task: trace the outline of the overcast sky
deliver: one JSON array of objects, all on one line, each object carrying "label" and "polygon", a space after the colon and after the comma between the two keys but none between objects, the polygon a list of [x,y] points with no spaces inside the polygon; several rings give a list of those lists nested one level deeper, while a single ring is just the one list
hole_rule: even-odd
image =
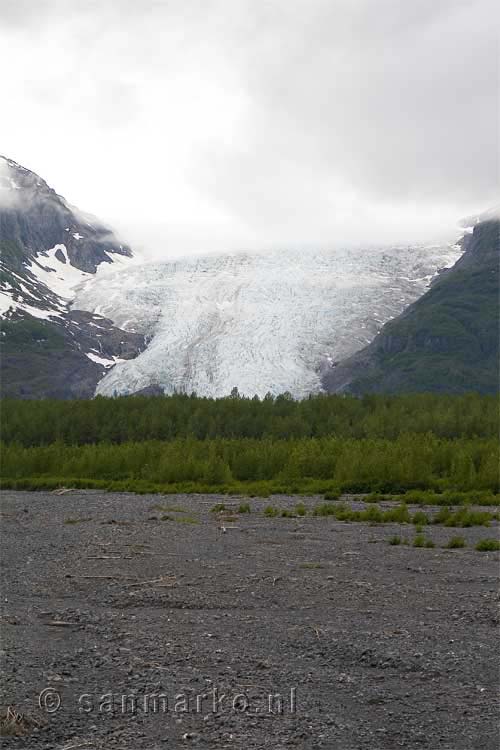
[{"label": "overcast sky", "polygon": [[116,0],[0,0],[0,66],[2,82],[1,153],[36,171],[71,202],[113,224],[129,242],[160,257],[200,251],[426,240],[446,236],[459,218],[494,203],[498,186],[498,13],[495,0]]}]

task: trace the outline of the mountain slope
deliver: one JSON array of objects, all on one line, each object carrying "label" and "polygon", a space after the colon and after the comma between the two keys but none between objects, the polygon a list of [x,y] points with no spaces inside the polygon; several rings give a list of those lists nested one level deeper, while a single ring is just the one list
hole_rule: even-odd
[{"label": "mountain slope", "polygon": [[25,398],[52,397],[62,398],[91,396],[104,373],[119,359],[135,356],[144,346],[143,336],[116,328],[111,321],[102,316],[71,308],[77,286],[86,280],[91,279],[101,264],[113,264],[131,257],[131,251],[116,238],[111,231],[97,220],[82,215],[59,196],[37,175],[5,157],[0,157],[0,316],[2,320],[0,343],[0,390],[2,395]]},{"label": "mountain slope", "polygon": [[452,268],[438,278],[429,291],[407,309],[403,314],[386,324],[371,344],[324,374],[323,383],[327,391],[359,394],[368,392],[393,393],[425,391],[455,393],[470,391],[495,394],[499,388],[499,306],[500,220],[491,218],[475,225],[472,235],[464,237],[465,252]]}]

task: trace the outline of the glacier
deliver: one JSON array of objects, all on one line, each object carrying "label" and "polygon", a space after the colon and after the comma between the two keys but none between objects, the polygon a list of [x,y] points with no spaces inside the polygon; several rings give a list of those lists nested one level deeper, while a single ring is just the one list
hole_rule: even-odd
[{"label": "glacier", "polygon": [[102,264],[95,275],[77,288],[73,307],[108,317],[120,328],[146,335],[149,344],[135,359],[117,363],[98,384],[96,393],[108,396],[130,394],[150,386],[160,387],[165,393],[194,392],[201,396],[219,397],[228,395],[235,386],[242,395],[251,396],[289,392],[297,399],[320,391],[323,370],[369,343],[382,326],[425,292],[437,271],[454,263],[462,251],[458,243],[427,246],[309,251],[276,250],[263,253],[246,253],[189,257],[169,262],[137,264],[124,262],[119,269]]}]

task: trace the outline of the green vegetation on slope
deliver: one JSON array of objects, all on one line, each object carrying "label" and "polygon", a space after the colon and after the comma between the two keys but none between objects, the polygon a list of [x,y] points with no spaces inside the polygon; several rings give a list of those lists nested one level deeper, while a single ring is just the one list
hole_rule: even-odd
[{"label": "green vegetation on slope", "polygon": [[386,324],[372,344],[343,363],[326,377],[326,385],[331,390],[343,389],[353,393],[385,393],[424,392],[461,393],[469,391],[497,393],[499,389],[499,266],[500,260],[499,221],[487,221],[476,226],[463,257],[431,287],[429,291],[400,316]]}]

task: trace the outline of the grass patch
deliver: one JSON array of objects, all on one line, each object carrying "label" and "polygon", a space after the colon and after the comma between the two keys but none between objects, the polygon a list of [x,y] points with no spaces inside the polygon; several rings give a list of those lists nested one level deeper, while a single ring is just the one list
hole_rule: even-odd
[{"label": "grass patch", "polygon": [[463,537],[459,536],[454,536],[450,538],[445,546],[446,549],[461,549],[466,547],[466,541]]},{"label": "grass patch", "polygon": [[338,521],[351,522],[384,523],[408,523],[412,520],[407,507],[403,502],[400,506],[383,511],[378,505],[371,505],[367,508],[363,510],[353,510],[343,503],[334,505],[328,503],[324,503],[315,507],[313,511],[313,516],[334,516]]},{"label": "grass patch", "polygon": [[428,522],[428,518],[426,514],[422,511],[416,511],[412,517],[412,523],[416,525],[421,526],[426,525]]},{"label": "grass patch", "polygon": [[347,507],[343,504],[339,506],[334,506],[329,503],[326,503],[316,506],[313,511],[313,516],[334,516],[338,518],[341,512]]},{"label": "grass patch", "polygon": [[267,506],[264,510],[264,514],[266,517],[273,518],[277,517],[279,514],[279,510],[273,506]]},{"label": "grass patch", "polygon": [[300,564],[300,568],[305,569],[322,569],[323,565],[319,563],[315,562],[307,562]]},{"label": "grass patch", "polygon": [[211,512],[216,513],[224,512],[226,509],[226,505],[223,503],[217,503],[211,508]]},{"label": "grass patch", "polygon": [[41,724],[36,720],[18,712],[10,706],[0,714],[0,736],[5,737],[17,737],[29,734],[36,728],[40,728]]},{"label": "grass patch", "polygon": [[474,505],[485,506],[500,506],[500,496],[489,490],[472,490],[467,492],[450,490],[439,492],[427,490],[407,490],[403,495],[399,494],[389,494],[374,492],[367,495],[363,498],[364,502],[369,503],[373,503],[386,502],[404,499],[406,503],[415,505],[446,506]]},{"label": "grass patch", "polygon": [[68,525],[72,525],[87,522],[94,520],[93,519],[89,517],[79,518],[70,518],[72,517],[64,519],[64,524]]},{"label": "grass patch", "polygon": [[475,545],[475,549],[478,551],[490,552],[491,551],[500,551],[500,541],[496,539],[482,539]]},{"label": "grass patch", "polygon": [[[420,510],[412,515],[405,501],[395,507],[384,510],[377,504],[370,504],[362,510],[354,510],[345,503],[331,503],[327,502],[315,506],[312,512],[313,517],[332,517],[339,521],[378,524],[394,523],[415,525],[417,533],[422,533],[423,527],[432,524],[443,525],[447,527],[467,528],[474,526],[490,526],[491,521],[497,519],[497,515],[488,511],[474,510],[467,506],[454,510],[447,506],[442,507],[433,517]],[[269,505],[264,512],[266,516],[273,517],[280,515],[287,518],[297,515],[306,515],[307,511],[303,504],[298,504],[295,514],[290,511],[277,509]]]},{"label": "grass patch", "polygon": [[160,521],[172,521],[177,523],[190,524],[198,524],[199,520],[193,517],[189,516],[172,516],[167,514],[160,517]]},{"label": "grass patch", "polygon": [[243,503],[239,505],[238,509],[238,513],[243,514],[247,514],[251,513],[251,508],[249,503]]},{"label": "grass patch", "polygon": [[434,548],[435,546],[434,542],[430,539],[426,538],[423,533],[417,533],[414,538],[413,543],[413,547],[422,548]]},{"label": "grass patch", "polygon": [[399,546],[401,543],[401,537],[398,535],[392,535],[389,540],[389,544],[393,546]]},{"label": "grass patch", "polygon": [[490,512],[486,511],[473,510],[467,507],[460,508],[459,510],[453,511],[448,507],[443,507],[433,518],[433,524],[441,524],[447,527],[455,527],[468,528],[474,526],[482,526],[489,527],[492,520],[496,519],[496,515]]},{"label": "grass patch", "polygon": [[173,517],[172,520],[178,523],[189,524],[199,524],[199,520],[196,518],[189,516],[182,516],[180,517]]}]

